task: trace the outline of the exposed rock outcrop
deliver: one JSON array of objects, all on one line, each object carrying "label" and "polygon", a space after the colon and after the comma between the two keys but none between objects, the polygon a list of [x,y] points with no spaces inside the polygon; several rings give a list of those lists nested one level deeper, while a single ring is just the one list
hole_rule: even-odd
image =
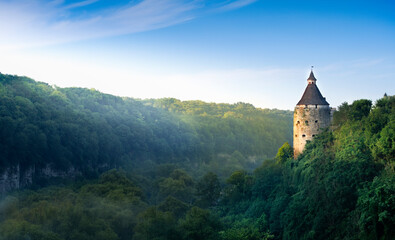
[{"label": "exposed rock outcrop", "polygon": [[48,165],[42,168],[37,168],[34,166],[23,169],[18,165],[5,168],[0,170],[0,196],[10,191],[24,188],[29,186],[33,184],[36,178],[48,178],[46,179],[55,178],[73,178],[81,174],[81,173],[72,167],[65,171],[57,170]]}]

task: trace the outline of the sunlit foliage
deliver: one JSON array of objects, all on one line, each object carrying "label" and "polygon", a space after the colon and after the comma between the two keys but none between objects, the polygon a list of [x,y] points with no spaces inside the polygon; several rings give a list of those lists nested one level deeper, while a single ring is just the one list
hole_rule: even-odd
[{"label": "sunlit foliage", "polygon": [[[76,239],[158,239],[216,239],[223,240],[310,239],[389,240],[395,236],[395,96],[385,96],[374,104],[369,100],[358,100],[351,104],[343,103],[335,114],[332,126],[307,143],[305,151],[294,160],[291,145],[287,143],[289,112],[256,109],[252,105],[241,103],[231,105],[190,101],[184,102],[174,99],[148,100],[143,101],[116,97],[85,89],[62,89],[35,82],[29,79],[0,74],[0,124],[0,164],[2,168],[18,163],[25,167],[50,164],[59,169],[66,169],[73,165],[82,175],[73,181],[46,187],[33,184],[34,188],[12,193],[0,202],[0,240],[27,239],[61,240]],[[251,171],[264,156],[271,157]],[[105,171],[114,167],[118,169]]]}]

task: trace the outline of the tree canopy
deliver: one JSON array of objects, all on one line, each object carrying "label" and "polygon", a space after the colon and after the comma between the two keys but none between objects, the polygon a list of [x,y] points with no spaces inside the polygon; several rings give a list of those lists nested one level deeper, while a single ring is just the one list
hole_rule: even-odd
[{"label": "tree canopy", "polygon": [[[246,103],[226,104],[207,103],[200,101],[182,101],[172,98],[144,100],[118,97],[101,93],[93,89],[73,88],[59,88],[24,77],[0,74],[0,151],[0,166],[4,168],[20,164],[22,170],[33,167],[37,170],[49,167],[56,170],[67,171],[72,168],[84,176],[96,176],[103,171],[120,166],[124,168],[144,171],[152,165],[171,163],[187,169],[194,165],[203,172],[212,170],[224,178],[234,170],[242,168],[252,169],[259,165],[265,158],[274,156],[278,147],[285,141],[290,141],[292,112],[287,111],[260,109]],[[227,165],[223,170],[218,165]],[[234,152],[239,154],[236,158]]]},{"label": "tree canopy", "polygon": [[350,104],[344,102],[335,114],[333,124],[307,144],[303,153],[294,160],[290,143],[291,113],[287,111],[258,109],[246,103],[228,104],[217,104],[198,101],[180,101],[175,99],[141,100],[111,96],[94,90],[74,88],[62,89],[21,77],[0,74],[0,169],[19,164],[23,170],[33,166],[39,169],[48,165],[60,170],[74,167],[82,174],[71,181],[52,182],[41,185],[39,179],[27,189],[13,192],[0,199],[0,240],[19,239],[77,240],[84,239],[136,240],[141,239],[207,239],[230,240],[306,239],[391,240],[395,234],[395,131],[395,96],[386,96],[372,104],[371,100],[358,100]]}]

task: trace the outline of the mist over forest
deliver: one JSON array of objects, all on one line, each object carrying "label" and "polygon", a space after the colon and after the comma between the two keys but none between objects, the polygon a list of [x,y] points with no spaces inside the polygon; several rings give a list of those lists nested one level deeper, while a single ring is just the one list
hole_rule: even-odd
[{"label": "mist over forest", "polygon": [[292,146],[292,122],[293,112],[275,109],[261,109],[247,103],[224,104],[199,101],[182,101],[172,98],[142,100],[112,96],[93,89],[56,87],[24,77],[0,74],[0,240],[19,239],[77,240],[82,239],[134,239],[222,239],[226,240],[299,239],[391,239],[395,236],[395,96],[386,96],[374,102],[364,99],[342,104],[335,113],[332,125],[307,144],[303,153],[294,160]]}]

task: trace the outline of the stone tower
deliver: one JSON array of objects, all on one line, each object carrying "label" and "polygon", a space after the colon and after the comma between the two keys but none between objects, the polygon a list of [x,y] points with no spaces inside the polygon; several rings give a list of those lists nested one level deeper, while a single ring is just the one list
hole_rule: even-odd
[{"label": "stone tower", "polygon": [[305,146],[307,140],[311,140],[319,133],[325,128],[329,126],[331,121],[331,109],[329,104],[320,92],[316,84],[317,79],[315,78],[312,69],[310,75],[307,80],[308,84],[303,95],[301,99],[297,104],[294,111],[293,132],[293,136],[294,156],[295,160],[299,154],[302,153]]}]

